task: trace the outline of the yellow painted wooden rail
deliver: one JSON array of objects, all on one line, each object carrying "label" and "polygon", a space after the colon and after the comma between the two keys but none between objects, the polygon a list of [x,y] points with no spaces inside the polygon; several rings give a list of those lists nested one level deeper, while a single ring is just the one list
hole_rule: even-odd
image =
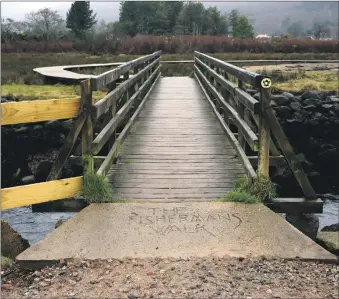
[{"label": "yellow painted wooden rail", "polygon": [[45,182],[2,189],[1,192],[1,210],[20,207],[23,206],[51,201],[68,198],[76,196],[81,192],[82,184],[82,176],[76,177]]},{"label": "yellow painted wooden rail", "polygon": [[11,102],[1,104],[1,124],[6,125],[36,122],[63,119],[67,119],[76,117],[79,112],[80,104],[80,98],[67,98],[63,99],[39,100],[33,101]]}]

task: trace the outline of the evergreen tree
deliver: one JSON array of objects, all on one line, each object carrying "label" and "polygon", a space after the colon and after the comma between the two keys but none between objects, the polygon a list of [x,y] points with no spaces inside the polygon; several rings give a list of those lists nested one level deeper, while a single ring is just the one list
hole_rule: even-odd
[{"label": "evergreen tree", "polygon": [[252,38],[254,37],[254,33],[252,25],[249,22],[247,17],[245,16],[240,16],[237,20],[237,21],[233,28],[233,36],[239,38]]},{"label": "evergreen tree", "polygon": [[67,18],[66,25],[76,36],[81,38],[84,37],[85,32],[92,28],[94,24],[98,21],[96,20],[96,16],[90,8],[90,1],[75,1],[71,6],[71,7],[67,14]]},{"label": "evergreen tree", "polygon": [[[232,28],[232,33],[234,30],[234,28],[237,23],[239,17],[239,13],[238,10],[232,10],[229,16],[229,24]],[[233,35],[234,37],[234,34]]]}]

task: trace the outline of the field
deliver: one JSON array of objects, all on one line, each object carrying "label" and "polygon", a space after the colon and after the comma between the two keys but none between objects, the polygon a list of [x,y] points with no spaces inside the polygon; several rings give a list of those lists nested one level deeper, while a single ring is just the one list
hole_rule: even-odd
[{"label": "field", "polygon": [[[2,92],[2,96],[12,99],[28,100],[58,98],[66,98],[80,95],[79,87],[70,85],[44,85],[41,77],[33,72],[33,68],[46,66],[116,62],[123,62],[132,60],[140,56],[138,55],[110,55],[106,54],[97,56],[84,53],[71,52],[69,53],[55,53],[51,54],[33,53],[20,53],[2,54],[2,71],[1,76]],[[273,77],[274,87],[280,90],[287,90],[294,91],[307,89],[324,90],[334,90],[338,91],[338,74],[334,72],[318,71],[308,71],[298,72],[298,76],[283,76]],[[300,60],[323,59],[337,59],[337,53],[247,53],[217,53],[211,55],[217,58],[224,60],[257,60],[292,59]],[[192,74],[193,68],[193,64],[162,64],[162,74],[165,76],[188,76]],[[193,53],[189,54],[165,54],[160,58],[165,61],[174,60],[193,60]],[[93,97],[98,98],[103,96],[106,92],[96,92]],[[93,72],[99,73],[108,69],[101,68]]]}]

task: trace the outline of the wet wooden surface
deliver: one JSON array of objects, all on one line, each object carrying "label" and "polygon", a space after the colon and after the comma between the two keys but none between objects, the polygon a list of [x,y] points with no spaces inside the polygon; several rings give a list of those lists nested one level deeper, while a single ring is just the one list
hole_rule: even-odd
[{"label": "wet wooden surface", "polygon": [[128,200],[169,202],[174,201],[203,201],[216,200],[223,196],[232,188],[234,180],[245,174],[241,164],[225,134],[218,123],[209,105],[205,100],[199,86],[195,80],[188,77],[166,77],[160,79],[120,151],[119,162],[111,168],[107,177],[113,188],[115,198]]}]

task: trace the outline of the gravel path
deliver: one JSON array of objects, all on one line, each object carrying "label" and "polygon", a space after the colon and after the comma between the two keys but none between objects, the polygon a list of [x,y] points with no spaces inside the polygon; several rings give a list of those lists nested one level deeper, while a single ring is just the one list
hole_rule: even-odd
[{"label": "gravel path", "polygon": [[19,270],[16,266],[11,273],[2,278],[2,298],[66,298],[70,299],[83,298],[126,298],[130,299],[141,298],[235,298],[258,298],[262,299],[267,298],[339,298],[339,265],[333,265],[311,262],[257,259],[244,259],[214,258],[173,259],[136,259],[114,260],[86,261],[75,260],[66,262],[62,260],[56,266],[44,268],[40,271]]}]

